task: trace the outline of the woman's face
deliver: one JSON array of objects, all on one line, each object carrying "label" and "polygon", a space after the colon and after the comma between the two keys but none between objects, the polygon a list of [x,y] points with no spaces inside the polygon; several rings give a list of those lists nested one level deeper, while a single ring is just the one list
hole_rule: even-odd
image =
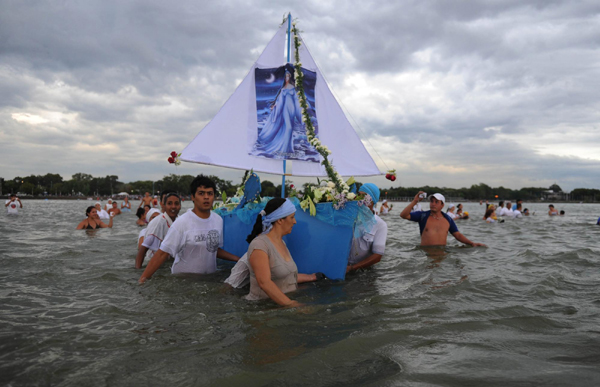
[{"label": "woman's face", "polygon": [[289,82],[291,78],[291,74],[287,72],[285,74],[285,82],[288,83],[289,83]]},{"label": "woman's face", "polygon": [[282,228],[282,235],[286,235],[291,233],[294,225],[297,223],[295,217],[295,213],[279,220],[278,221]]},{"label": "woman's face", "polygon": [[93,208],[90,212],[88,216],[89,216],[89,218],[95,219],[99,219],[97,210],[95,209],[97,208]]}]

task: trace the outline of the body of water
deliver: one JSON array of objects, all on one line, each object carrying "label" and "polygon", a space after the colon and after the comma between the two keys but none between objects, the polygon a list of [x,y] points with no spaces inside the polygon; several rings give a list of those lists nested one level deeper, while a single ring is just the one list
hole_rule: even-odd
[{"label": "body of water", "polygon": [[309,306],[299,309],[281,309],[269,301],[249,302],[242,297],[246,292],[228,290],[222,283],[228,274],[228,265],[215,275],[176,277],[165,264],[145,285],[137,285],[141,271],[134,268],[138,230],[133,213],[117,216],[112,229],[76,232],[75,227],[84,217],[89,201],[53,201],[27,200],[18,216],[0,215],[0,384],[11,386],[197,386],[201,385],[232,386],[350,386],[587,386],[600,385],[600,226],[594,225],[600,214],[600,204],[556,204],[568,214],[563,217],[547,217],[547,204],[524,204],[537,215],[490,225],[481,220],[485,208],[477,203],[464,204],[473,219],[456,222],[461,232],[474,241],[488,244],[488,248],[462,248],[450,235],[447,249],[420,249],[418,224],[398,218],[405,203],[397,203],[385,219],[389,228],[386,254],[373,269],[352,275],[342,282],[325,281],[301,285],[290,297]]}]

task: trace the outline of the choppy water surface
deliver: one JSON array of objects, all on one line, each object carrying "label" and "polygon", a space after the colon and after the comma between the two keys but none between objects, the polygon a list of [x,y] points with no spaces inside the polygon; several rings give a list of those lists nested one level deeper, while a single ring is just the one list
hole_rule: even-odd
[{"label": "choppy water surface", "polygon": [[387,251],[381,263],[344,281],[302,285],[291,297],[310,306],[302,310],[277,308],[269,302],[248,303],[241,292],[227,291],[222,283],[228,272],[227,265],[218,275],[174,277],[165,265],[145,286],[136,284],[141,272],[133,269],[138,229],[133,214],[118,215],[113,229],[74,231],[89,201],[24,201],[24,208],[18,216],[0,215],[0,304],[0,385],[51,385],[56,386],[211,385],[277,386],[282,385],[464,386],[573,385],[587,386],[600,384],[600,227],[594,224],[600,213],[600,205],[574,204],[556,205],[568,215],[551,218],[545,215],[546,204],[527,204],[537,215],[500,224],[487,224],[480,220],[484,210],[477,202],[464,205],[474,219],[458,222],[459,229],[472,240],[488,244],[489,248],[460,248],[451,236],[446,251],[420,249],[417,224],[399,219],[400,202],[385,219],[389,227]]}]

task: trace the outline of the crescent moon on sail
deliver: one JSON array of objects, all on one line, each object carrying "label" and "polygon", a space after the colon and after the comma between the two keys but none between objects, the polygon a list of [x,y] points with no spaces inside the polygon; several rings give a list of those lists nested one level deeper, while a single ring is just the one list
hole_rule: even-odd
[{"label": "crescent moon on sail", "polygon": [[269,84],[274,82],[275,81],[275,77],[273,73],[271,73],[269,77],[270,78],[268,78],[264,81]]}]

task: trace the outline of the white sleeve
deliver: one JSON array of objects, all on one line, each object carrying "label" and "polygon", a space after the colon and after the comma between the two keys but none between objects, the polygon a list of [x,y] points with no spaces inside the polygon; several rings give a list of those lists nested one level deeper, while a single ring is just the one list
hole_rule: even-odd
[{"label": "white sleeve", "polygon": [[376,254],[384,255],[387,236],[388,227],[386,222],[382,220],[378,220],[377,228],[377,232],[375,234],[372,247],[372,252]]},{"label": "white sleeve", "polygon": [[146,236],[145,237],[142,246],[144,246],[151,250],[155,252],[160,248],[161,248],[161,241],[155,235],[151,234],[150,234]]},{"label": "white sleeve", "polygon": [[184,247],[185,243],[185,234],[177,227],[171,226],[165,238],[159,248],[173,257],[176,257],[177,253]]}]

